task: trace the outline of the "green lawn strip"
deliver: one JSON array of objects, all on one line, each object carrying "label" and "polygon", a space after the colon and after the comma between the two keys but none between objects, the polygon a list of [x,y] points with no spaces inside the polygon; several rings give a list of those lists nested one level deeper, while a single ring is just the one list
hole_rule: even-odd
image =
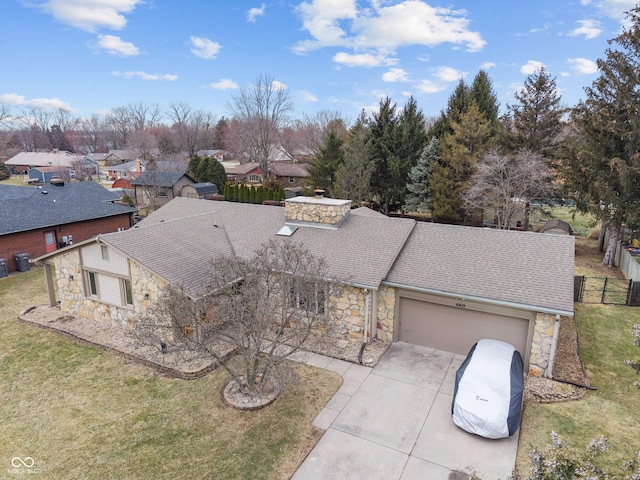
[{"label": "green lawn strip", "polygon": [[574,207],[562,206],[545,208],[546,215],[545,213],[538,211],[534,211],[532,215],[531,224],[537,226],[542,226],[547,220],[556,219],[562,220],[568,223],[574,231],[576,231],[585,236],[589,234],[592,229],[597,227],[596,223],[592,216],[583,214],[578,212],[574,214]]},{"label": "green lawn strip", "polygon": [[540,449],[551,442],[550,431],[558,433],[567,446],[583,450],[592,438],[604,435],[608,438],[611,449],[600,458],[601,465],[615,469],[624,461],[632,458],[640,447],[640,418],[638,411],[640,392],[633,384],[638,378],[633,369],[625,365],[623,361],[637,354],[638,347],[634,345],[632,325],[640,322],[640,309],[620,306],[579,304],[575,307],[581,336],[581,352],[591,383],[598,390],[589,392],[583,400],[552,404],[526,403],[519,443],[517,466],[521,474],[527,474],[531,466],[528,456],[534,446]]},{"label": "green lawn strip", "polygon": [[273,405],[256,412],[242,412],[228,407],[222,402],[220,391],[227,377],[219,370],[200,379],[191,381],[166,378],[145,367],[128,362],[117,356],[79,343],[73,339],[18,322],[16,318],[17,311],[30,305],[43,304],[46,300],[42,270],[37,270],[0,280],[0,399],[0,469],[10,468],[11,457],[33,457],[43,478],[214,478],[218,479],[259,478],[282,478],[283,467],[291,469],[289,456],[316,434],[310,423],[342,381],[339,376],[311,367],[294,365],[301,384],[289,387]]}]

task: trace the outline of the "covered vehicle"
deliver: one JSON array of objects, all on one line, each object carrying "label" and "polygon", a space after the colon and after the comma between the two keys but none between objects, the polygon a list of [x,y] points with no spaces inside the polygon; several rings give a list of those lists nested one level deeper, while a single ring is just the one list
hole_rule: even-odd
[{"label": "covered vehicle", "polygon": [[455,387],[452,405],[452,414],[454,423],[465,431],[484,437],[494,439],[508,437],[516,432],[520,424],[524,386],[523,362],[520,353],[510,344],[502,341],[490,339],[482,339],[475,344],[456,373]]}]

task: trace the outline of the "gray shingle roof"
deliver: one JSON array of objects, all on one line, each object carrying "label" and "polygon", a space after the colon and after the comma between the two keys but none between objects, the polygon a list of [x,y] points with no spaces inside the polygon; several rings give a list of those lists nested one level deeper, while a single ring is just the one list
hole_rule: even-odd
[{"label": "gray shingle roof", "polygon": [[531,232],[506,231],[416,222],[412,220],[371,214],[367,209],[355,209],[338,228],[300,226],[291,237],[276,236],[277,231],[285,224],[285,209],[281,207],[201,200],[178,197],[128,231],[103,235],[101,238],[170,282],[183,285],[194,295],[202,293],[206,285],[210,263],[216,256],[233,254],[249,258],[263,244],[270,239],[301,242],[316,256],[326,258],[329,275],[339,280],[374,289],[385,283],[408,288],[483,299],[496,302],[515,304],[535,311],[573,312],[573,274],[574,238],[569,236],[543,235]]},{"label": "gray shingle roof", "polygon": [[199,195],[212,194],[216,194],[219,192],[218,187],[214,184],[210,182],[202,182],[191,185],[196,191]]},{"label": "gray shingle roof", "polygon": [[106,189],[94,182],[80,182],[78,183],[67,183],[63,186],[46,185],[41,187],[24,187],[5,185],[0,185],[0,235],[13,233],[47,227],[135,212],[137,210],[127,206],[110,203],[119,199],[120,195]]},{"label": "gray shingle roof", "polygon": [[574,238],[569,236],[543,235],[535,233],[454,226],[432,223],[418,223],[408,241],[387,277],[388,282],[405,285],[411,288],[423,289],[541,307],[569,312],[573,310]]},{"label": "gray shingle roof", "polygon": [[184,173],[176,172],[166,172],[154,170],[146,170],[136,179],[132,181],[132,185],[145,186],[149,186],[170,187],[174,185],[184,176],[188,177],[195,183],[193,179]]}]

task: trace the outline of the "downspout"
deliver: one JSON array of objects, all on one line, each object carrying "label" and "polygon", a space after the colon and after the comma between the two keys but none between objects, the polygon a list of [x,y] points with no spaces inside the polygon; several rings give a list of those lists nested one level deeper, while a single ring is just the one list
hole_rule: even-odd
[{"label": "downspout", "polygon": [[362,358],[364,350],[368,342],[369,331],[370,311],[370,289],[364,289],[365,293],[365,308],[364,329],[363,340],[358,357],[358,363],[362,365]]},{"label": "downspout", "polygon": [[552,378],[552,374],[553,370],[555,355],[557,347],[557,343],[559,334],[560,322],[560,315],[556,314],[554,329],[549,357],[549,362],[544,376],[548,378]]}]

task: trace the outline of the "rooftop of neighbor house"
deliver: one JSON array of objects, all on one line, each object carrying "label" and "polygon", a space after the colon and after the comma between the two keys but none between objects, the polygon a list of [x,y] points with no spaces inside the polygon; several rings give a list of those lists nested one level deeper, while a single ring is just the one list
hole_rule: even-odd
[{"label": "rooftop of neighbor house", "polygon": [[132,185],[136,186],[149,186],[170,187],[176,184],[183,176],[189,178],[195,183],[195,181],[185,173],[153,170],[145,170],[138,178],[131,181]]},{"label": "rooftop of neighbor house", "polygon": [[77,222],[135,212],[135,208],[114,203],[120,199],[121,195],[108,190],[96,183],[88,182],[67,183],[63,185],[53,185],[49,184],[37,187],[26,187],[6,185],[0,185],[0,235]]}]

